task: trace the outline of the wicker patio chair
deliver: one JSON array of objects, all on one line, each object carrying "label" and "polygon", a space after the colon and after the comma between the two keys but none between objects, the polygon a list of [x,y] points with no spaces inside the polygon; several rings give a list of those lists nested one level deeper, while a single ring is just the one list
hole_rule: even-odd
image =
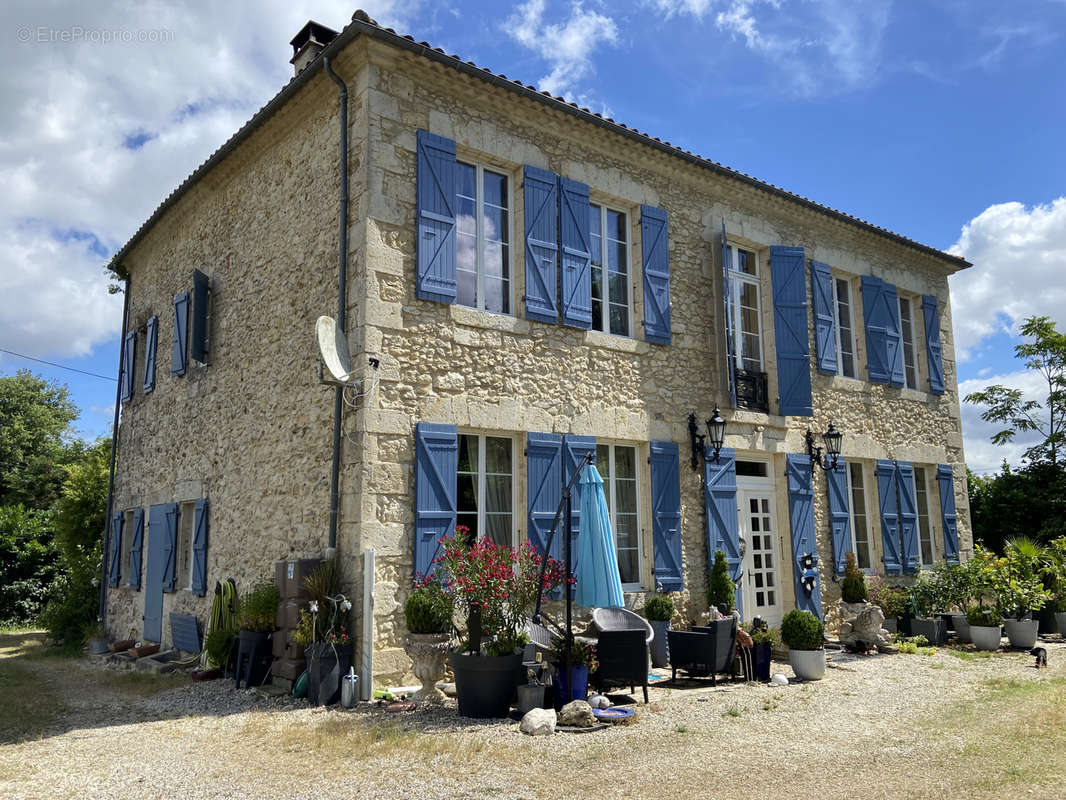
[{"label": "wicker patio chair", "polygon": [[737,621],[735,616],[727,619],[719,620],[691,631],[668,631],[669,650],[672,673],[672,680],[676,680],[678,669],[683,670],[691,677],[701,677],[710,676],[715,686],[717,682],[717,673],[732,673],[735,657]]},{"label": "wicker patio chair", "polygon": [[648,704],[648,670],[649,646],[642,630],[638,629],[601,631],[596,647],[596,656],[599,666],[593,674],[593,682],[600,694],[609,686],[629,686],[633,694],[637,685],[642,686],[644,703]]}]

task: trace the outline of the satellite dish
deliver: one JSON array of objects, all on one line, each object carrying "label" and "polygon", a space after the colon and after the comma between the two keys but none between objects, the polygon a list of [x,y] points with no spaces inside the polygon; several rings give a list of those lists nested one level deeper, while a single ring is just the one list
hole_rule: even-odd
[{"label": "satellite dish", "polygon": [[316,332],[321,358],[327,368],[337,383],[346,384],[351,379],[351,363],[346,338],[333,318],[328,316],[319,316],[316,325]]}]

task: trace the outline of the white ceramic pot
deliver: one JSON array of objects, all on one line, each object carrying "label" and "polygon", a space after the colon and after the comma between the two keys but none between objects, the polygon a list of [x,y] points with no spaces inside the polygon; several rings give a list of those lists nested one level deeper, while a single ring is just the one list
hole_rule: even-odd
[{"label": "white ceramic pot", "polygon": [[422,683],[422,687],[412,697],[413,701],[427,703],[441,703],[444,699],[443,693],[436,687],[436,683],[443,678],[445,670],[445,660],[450,644],[450,636],[446,634],[415,634],[407,633],[404,638],[404,649],[413,662],[412,671]]},{"label": "white ceramic pot", "polygon": [[971,642],[969,624],[965,614],[952,614],[952,624],[959,640],[965,643]]},{"label": "white ceramic pot", "polygon": [[969,629],[971,640],[978,650],[989,651],[994,651],[999,648],[1001,640],[1001,626],[978,626],[970,625]]},{"label": "white ceramic pot", "polygon": [[790,649],[789,654],[790,664],[797,678],[804,680],[821,680],[826,672],[826,657],[824,649],[812,650],[800,650]]},{"label": "white ceramic pot", "polygon": [[1004,627],[1011,646],[1017,648],[1031,649],[1035,646],[1038,635],[1039,621],[1035,620],[1016,619],[1006,618],[1004,622]]}]

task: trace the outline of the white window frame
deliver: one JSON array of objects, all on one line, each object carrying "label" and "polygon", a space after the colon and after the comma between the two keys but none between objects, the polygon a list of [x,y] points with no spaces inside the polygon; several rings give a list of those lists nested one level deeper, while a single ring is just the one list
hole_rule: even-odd
[{"label": "white window frame", "polygon": [[[850,278],[841,276],[831,275],[833,286],[833,315],[835,326],[837,365],[838,375],[856,380],[859,372],[856,341],[856,318],[854,300]],[[852,361],[853,375],[844,375],[844,366],[842,344],[846,341],[843,336],[840,315],[840,297],[839,290],[841,281],[845,285],[847,293],[846,302],[849,314],[849,333],[848,340]]]},{"label": "white window frame", "polygon": [[[466,308],[507,316],[515,316],[514,221],[514,181],[512,173],[508,170],[484,164],[474,159],[465,159],[461,156],[456,160],[459,165],[474,168],[476,172],[475,183],[475,257],[477,305],[471,306],[459,302],[457,295],[456,304]],[[494,311],[486,308],[485,304],[486,296],[484,288],[485,281],[484,248],[484,173],[487,171],[505,178],[507,182],[507,247],[508,285],[507,302],[509,311]],[[459,236],[458,229],[455,236]]]},{"label": "white window frame", "polygon": [[[759,348],[758,358],[759,364],[758,372],[766,373],[763,337],[761,283],[761,271],[759,255],[754,249],[733,244],[727,244],[730,262],[728,269],[730,276],[730,299],[735,368],[746,370],[743,360],[742,348],[743,338],[743,327],[741,311],[741,289],[743,284],[749,284],[755,288],[757,333]],[[746,251],[754,260],[754,275],[750,275],[739,270],[738,263],[738,250]]]},{"label": "white window frame", "polygon": [[862,492],[866,539],[867,560],[870,566],[866,568],[860,568],[865,574],[874,574],[874,553],[872,533],[872,528],[870,522],[870,506],[868,494],[868,485],[866,470],[861,462],[849,462],[846,472],[851,543],[851,551],[855,554],[857,562],[859,558],[855,512],[854,491],[852,475],[852,467],[856,468],[861,472],[863,481]]},{"label": "white window frame", "polygon": [[[479,430],[469,430],[459,429],[458,436],[476,436],[478,444],[478,468],[477,479],[478,495],[477,499],[478,517],[478,540],[486,539],[487,528],[486,519],[486,483],[485,477],[486,455],[486,438],[496,438],[509,440],[511,448],[511,513],[512,521],[509,547],[513,548],[517,546],[517,525],[518,521],[517,488],[518,481],[516,447],[515,438],[513,434]],[[455,479],[457,490],[459,473],[457,468]],[[458,490],[455,500],[458,506]],[[456,512],[466,514],[471,512]]]},{"label": "white window frame", "polygon": [[[932,510],[930,501],[929,480],[929,470],[924,466],[914,465],[915,490],[915,507],[918,531],[919,557],[920,565],[923,569],[933,567],[937,562],[937,554],[932,521]],[[928,539],[931,560],[926,561],[923,546],[923,539]],[[919,502],[919,495],[924,495],[925,501],[925,515],[922,514]]]},{"label": "white window frame", "polygon": [[[187,569],[184,565],[184,562],[179,560],[175,565],[176,573],[176,583],[179,589],[191,592],[193,576],[195,555],[193,545],[195,538],[195,501],[185,501],[178,503],[177,536],[177,549],[176,558],[187,557]],[[185,527],[186,519],[189,519],[187,531]],[[187,533],[187,541],[182,541]]]},{"label": "white window frame", "polygon": [[[617,531],[616,517],[617,507],[615,456],[615,447],[625,447],[634,450],[634,480],[636,504],[635,519],[636,526],[637,574],[638,578],[637,582],[622,582],[622,591],[644,591],[644,551],[643,540],[644,534],[642,510],[643,493],[641,488],[642,480],[642,472],[640,468],[642,449],[637,443],[605,441],[597,441],[595,446],[608,448],[608,460],[607,471],[609,479],[604,481],[604,487],[607,494],[610,522],[612,531]],[[617,536],[614,544],[617,550]]]},{"label": "white window frame", "polygon": [[[900,345],[903,365],[904,387],[917,391],[919,378],[918,348],[915,336],[915,304],[912,297],[900,294],[897,298],[900,321],[900,332],[901,338]],[[907,351],[905,340],[904,327],[909,327],[913,363],[907,364]],[[909,313],[909,323],[904,321],[903,312],[903,302],[908,303]],[[909,378],[908,367],[913,371],[913,383]]]},{"label": "white window frame", "polygon": [[[624,338],[634,338],[633,327],[633,310],[634,300],[632,260],[631,256],[632,240],[629,212],[592,199],[589,204],[599,209],[600,223],[600,250],[599,259],[602,278],[603,297],[601,299],[601,329],[595,328],[595,318],[593,322],[593,330]],[[623,215],[627,239],[624,247],[627,291],[626,311],[628,334],[614,334],[610,329],[610,293],[609,289],[606,236],[608,210]]]}]

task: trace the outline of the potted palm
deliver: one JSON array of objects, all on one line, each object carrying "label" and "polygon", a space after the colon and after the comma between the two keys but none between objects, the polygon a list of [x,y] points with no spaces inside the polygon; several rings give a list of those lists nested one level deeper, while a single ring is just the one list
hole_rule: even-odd
[{"label": "potted palm", "polygon": [[993,576],[993,586],[1004,621],[1005,631],[1012,647],[1030,649],[1035,645],[1038,633],[1039,621],[1032,618],[1032,614],[1041,610],[1048,600],[1048,594],[1039,575],[1043,554],[1042,548],[1026,538],[1010,540],[1005,547],[1005,556],[994,561]]},{"label": "potted palm", "polygon": [[824,648],[824,627],[822,621],[807,610],[794,609],[785,615],[781,627],[781,638],[789,648],[789,660],[796,677],[805,680],[820,680],[824,675],[826,667],[826,660]]},{"label": "potted palm", "polygon": [[531,545],[513,549],[484,540],[469,542],[469,529],[457,524],[454,534],[440,539],[441,556],[436,560],[445,590],[451,594],[455,609],[466,618],[466,630],[458,648],[450,654],[449,661],[454,673],[460,715],[478,718],[499,718],[507,715],[522,666],[521,648],[526,638],[524,628],[539,595],[547,596],[561,586],[564,575],[562,566],[549,556],[542,583],[540,576],[542,557]]},{"label": "potted palm", "polygon": [[404,649],[413,662],[412,671],[422,683],[422,688],[415,693],[412,700],[437,704],[444,700],[444,695],[435,685],[444,676],[446,656],[450,645],[453,613],[454,609],[451,596],[445,592],[439,576],[434,574],[415,582],[415,587],[405,602],[404,613],[408,632],[404,638]]},{"label": "potted palm", "polygon": [[651,644],[651,658],[653,667],[665,668],[669,663],[668,633],[675,610],[674,602],[669,596],[663,593],[657,593],[650,596],[645,603],[644,612],[653,630],[654,634]]}]

